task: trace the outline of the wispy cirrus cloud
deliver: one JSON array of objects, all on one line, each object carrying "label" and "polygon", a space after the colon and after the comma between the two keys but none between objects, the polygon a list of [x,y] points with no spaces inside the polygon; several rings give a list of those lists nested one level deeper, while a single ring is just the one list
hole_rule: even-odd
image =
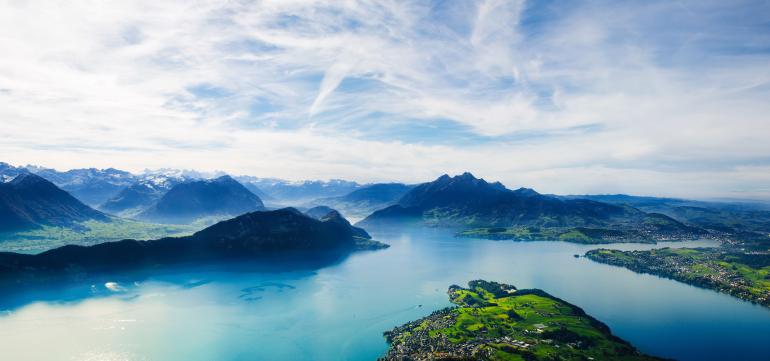
[{"label": "wispy cirrus cloud", "polygon": [[465,1],[439,2],[347,1],[275,1],[125,2],[7,2],[0,4],[0,149],[6,161],[61,167],[114,166],[135,169],[150,167],[184,167],[293,178],[344,177],[367,181],[384,180],[422,181],[440,173],[467,170],[514,185],[527,185],[551,192],[609,191],[690,196],[770,196],[765,186],[770,180],[770,126],[768,98],[770,91],[770,5],[763,1],[596,2]]}]

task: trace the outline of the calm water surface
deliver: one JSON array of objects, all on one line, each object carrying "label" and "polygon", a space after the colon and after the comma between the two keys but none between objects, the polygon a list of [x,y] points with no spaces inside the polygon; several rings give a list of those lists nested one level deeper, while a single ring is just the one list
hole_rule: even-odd
[{"label": "calm water surface", "polygon": [[[613,332],[650,354],[686,360],[719,360],[730,359],[767,360],[770,354],[770,311],[728,296],[652,276],[639,274],[572,256],[596,247],[557,242],[518,242],[456,239],[448,231],[419,228],[396,232],[371,230],[376,239],[392,245],[388,250],[358,253],[331,265],[315,270],[268,272],[196,271],[182,269],[150,277],[129,276],[74,284],[63,290],[40,290],[32,293],[3,295],[0,304],[0,360],[10,360],[374,360],[388,348],[381,332],[449,305],[446,294],[447,286],[481,278],[513,284],[520,288],[539,288],[577,305],[610,326]],[[670,245],[619,244],[608,247],[624,249],[646,249]],[[704,241],[683,243],[689,246],[714,246],[713,242]]]}]

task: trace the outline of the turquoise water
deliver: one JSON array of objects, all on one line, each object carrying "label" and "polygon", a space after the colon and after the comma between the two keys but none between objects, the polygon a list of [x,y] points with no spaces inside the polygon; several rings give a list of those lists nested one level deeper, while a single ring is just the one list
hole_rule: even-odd
[{"label": "turquoise water", "polygon": [[[595,247],[556,242],[518,242],[459,239],[442,230],[420,228],[396,232],[370,230],[376,239],[393,245],[387,250],[357,253],[322,267],[295,271],[202,270],[178,269],[154,275],[131,275],[80,282],[61,289],[39,290],[29,293],[4,295],[0,305],[0,360],[374,360],[387,349],[381,332],[449,305],[445,292],[448,286],[479,278],[507,282],[522,288],[537,287],[584,308],[587,312],[609,325],[616,334],[648,353],[685,360],[707,360],[728,359],[766,360],[770,352],[770,310],[718,293],[573,257]],[[621,244],[612,248],[643,249],[667,245]],[[686,244],[706,246],[715,244],[703,241]]]}]

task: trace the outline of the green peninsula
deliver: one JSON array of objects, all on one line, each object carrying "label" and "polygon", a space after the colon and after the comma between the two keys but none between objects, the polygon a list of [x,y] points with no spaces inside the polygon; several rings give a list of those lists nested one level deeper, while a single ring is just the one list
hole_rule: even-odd
[{"label": "green peninsula", "polygon": [[672,279],[692,285],[729,294],[742,299],[770,307],[770,258],[767,253],[757,252],[746,253],[723,248],[713,248],[681,249],[664,248],[648,251],[623,251],[604,249],[592,250],[586,253],[586,257],[597,262],[628,268],[635,272],[651,274]]},{"label": "green peninsula", "polygon": [[576,227],[541,227],[531,226],[529,227],[495,227],[475,228],[458,232],[457,237],[474,238],[479,238],[495,240],[536,241],[561,241],[582,244],[603,244],[627,242],[642,243],[655,243],[659,241],[684,240],[697,239],[694,234],[679,234],[646,232],[638,230],[619,230],[598,228]]},{"label": "green peninsula", "polygon": [[711,237],[705,232],[682,224],[662,215],[656,214],[646,214],[640,223],[621,222],[603,227],[587,227],[581,226],[573,227],[535,226],[489,227],[472,228],[458,233],[458,237],[479,238],[498,240],[534,241],[562,241],[583,244],[603,244],[628,242],[641,243],[655,243],[661,241],[680,241]]},{"label": "green peninsula", "polygon": [[560,360],[659,360],[657,358],[641,354],[630,344],[612,334],[607,326],[587,314],[580,308],[538,289],[527,289],[517,290],[514,286],[479,280],[469,282],[469,289],[451,285],[448,292],[450,300],[458,306],[437,311],[426,317],[403,325],[384,333],[390,347],[382,360]]}]

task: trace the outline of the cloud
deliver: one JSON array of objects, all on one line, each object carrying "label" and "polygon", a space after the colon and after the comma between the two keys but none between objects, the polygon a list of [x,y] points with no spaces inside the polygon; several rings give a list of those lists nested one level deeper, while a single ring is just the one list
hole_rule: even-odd
[{"label": "cloud", "polygon": [[353,67],[353,64],[342,62],[334,63],[329,69],[327,69],[321,82],[319,92],[309,110],[310,115],[314,115],[318,112],[319,108],[327,96],[329,96],[339,85],[344,78],[349,74]]},{"label": "cloud", "polygon": [[276,0],[272,1],[130,2],[4,2],[0,12],[0,153],[6,161],[59,167],[113,166],[136,170],[157,167],[191,168],[297,179],[343,177],[367,181],[384,180],[422,181],[442,173],[469,170],[513,186],[528,185],[549,192],[573,193],[607,190],[704,196],[734,194],[770,197],[762,170],[770,164],[770,104],[770,38],[766,18],[770,5],[763,1],[591,2],[477,1],[428,2]]}]

